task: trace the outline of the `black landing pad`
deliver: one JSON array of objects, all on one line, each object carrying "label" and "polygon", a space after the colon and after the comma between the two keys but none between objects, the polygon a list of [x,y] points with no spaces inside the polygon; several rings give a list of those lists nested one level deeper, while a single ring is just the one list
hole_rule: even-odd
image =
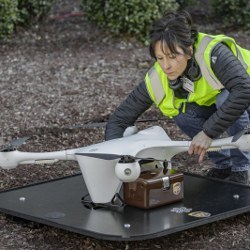
[{"label": "black landing pad", "polygon": [[[246,186],[213,180],[208,178],[189,174],[184,174],[184,199],[176,203],[148,210],[141,209],[126,205],[121,208],[109,208],[89,209],[82,204],[81,200],[87,191],[81,174],[15,189],[4,191],[0,193],[0,211],[9,215],[27,220],[44,224],[99,239],[119,241],[128,241],[149,239],[166,235],[176,232],[202,225],[250,211],[250,187]],[[197,217],[191,216],[192,212]]]}]

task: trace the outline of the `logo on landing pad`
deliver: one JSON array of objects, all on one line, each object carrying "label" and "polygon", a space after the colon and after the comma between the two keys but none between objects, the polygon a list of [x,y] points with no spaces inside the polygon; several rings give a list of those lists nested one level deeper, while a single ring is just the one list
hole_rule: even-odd
[{"label": "logo on landing pad", "polygon": [[202,211],[195,211],[191,212],[187,215],[195,217],[200,218],[210,217],[212,215],[210,213]]}]

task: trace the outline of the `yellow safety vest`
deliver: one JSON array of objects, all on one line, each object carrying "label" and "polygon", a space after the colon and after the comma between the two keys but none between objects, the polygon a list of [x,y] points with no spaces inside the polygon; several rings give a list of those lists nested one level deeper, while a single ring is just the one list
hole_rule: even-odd
[{"label": "yellow safety vest", "polygon": [[172,118],[180,113],[180,107],[183,107],[182,112],[185,112],[185,104],[188,102],[194,102],[200,105],[209,106],[215,103],[217,95],[224,86],[220,82],[214,74],[211,68],[211,51],[217,44],[222,42],[228,46],[234,54],[241,62],[250,75],[250,51],[242,48],[235,43],[234,39],[223,35],[217,35],[215,36],[199,33],[198,38],[194,46],[194,56],[200,68],[202,75],[200,79],[194,82],[194,92],[189,94],[186,99],[182,99],[175,96],[173,90],[169,86],[167,76],[163,71],[157,61],[155,62],[153,67],[146,73],[145,81],[149,95],[155,104],[165,116]]}]

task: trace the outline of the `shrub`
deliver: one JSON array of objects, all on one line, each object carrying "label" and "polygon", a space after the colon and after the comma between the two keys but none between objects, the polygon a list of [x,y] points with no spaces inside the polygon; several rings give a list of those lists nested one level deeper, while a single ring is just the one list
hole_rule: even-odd
[{"label": "shrub", "polygon": [[100,26],[107,28],[111,33],[118,34],[127,34],[135,36],[142,41],[146,41],[149,27],[154,19],[158,18],[164,11],[169,10],[176,10],[179,6],[175,0],[146,0],[142,1],[138,0],[128,0],[130,1],[122,0],[82,0],[82,7],[87,18],[89,20],[96,22]]},{"label": "shrub", "polygon": [[0,39],[1,39],[11,34],[16,26],[20,25],[22,26],[26,26],[30,25],[33,21],[39,21],[49,10],[51,6],[55,0],[0,0]]},{"label": "shrub", "polygon": [[213,10],[215,15],[222,19],[222,20],[226,26],[228,26],[235,25],[243,28],[250,29],[250,1],[248,0],[212,0],[212,4]]},{"label": "shrub", "polygon": [[19,24],[24,26],[29,25],[33,22],[35,21],[39,21],[50,9],[51,5],[56,1],[54,0],[18,0],[19,21]]},{"label": "shrub", "polygon": [[17,20],[18,16],[17,6],[18,4],[17,0],[0,0],[0,39],[1,39],[10,34],[13,32],[15,24]]}]

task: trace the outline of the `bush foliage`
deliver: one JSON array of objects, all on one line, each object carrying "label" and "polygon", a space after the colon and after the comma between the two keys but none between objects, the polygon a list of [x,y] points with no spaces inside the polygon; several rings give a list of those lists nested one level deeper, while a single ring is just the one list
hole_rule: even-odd
[{"label": "bush foliage", "polygon": [[21,25],[26,26],[31,24],[33,21],[37,21],[41,19],[49,10],[51,6],[55,0],[0,0],[0,39],[12,33],[16,25]]},{"label": "bush foliage", "polygon": [[14,25],[16,22],[18,18],[17,11],[17,7],[18,3],[17,0],[0,0],[0,39],[12,33],[14,29]]},{"label": "bush foliage", "polygon": [[[166,11],[176,10],[179,8],[184,8],[194,1],[192,0],[146,0],[142,1],[138,0],[81,0],[83,10],[87,19],[93,21],[98,24],[98,25],[107,29],[112,33],[117,34],[126,34],[137,37],[141,41],[147,41],[148,30],[153,21],[160,16]],[[17,25],[27,26],[34,22],[39,21],[49,10],[51,6],[56,0],[0,0],[0,39],[11,34]],[[250,0],[212,0],[212,4],[214,15],[217,17],[222,18],[223,23],[228,26],[234,25],[243,28],[250,29]]]},{"label": "bush foliage", "polygon": [[215,15],[221,18],[223,22],[226,26],[230,26],[234,25],[243,28],[250,29],[250,1],[248,0],[212,0],[212,4],[214,12]]},{"label": "bush foliage", "polygon": [[25,25],[29,25],[31,22],[40,20],[50,9],[51,5],[56,1],[54,0],[18,0],[18,8],[19,20],[19,24]]},{"label": "bush foliage", "polygon": [[175,0],[146,0],[142,1],[138,0],[128,0],[130,1],[122,0],[82,0],[82,7],[86,17],[90,20],[96,22],[99,26],[107,28],[111,33],[118,34],[127,34],[135,36],[142,41],[146,41],[149,27],[154,19],[158,18],[164,11],[171,10],[176,10],[179,6]]}]

